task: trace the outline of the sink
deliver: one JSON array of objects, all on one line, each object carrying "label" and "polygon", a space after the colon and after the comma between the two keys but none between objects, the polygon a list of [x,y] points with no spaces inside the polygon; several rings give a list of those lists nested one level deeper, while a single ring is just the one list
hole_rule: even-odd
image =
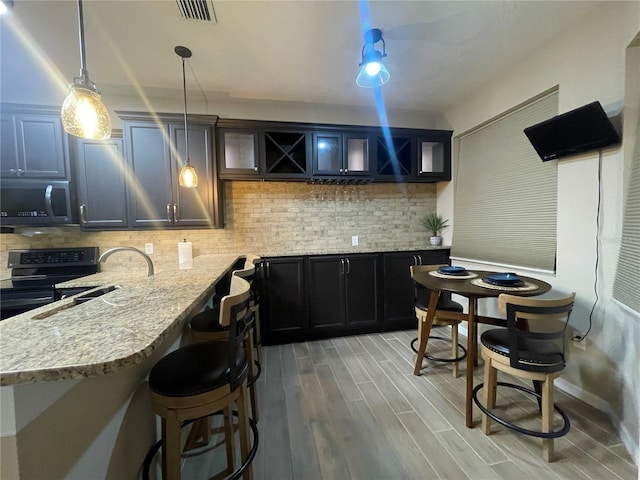
[{"label": "sink", "polygon": [[120,287],[116,285],[111,285],[102,288],[96,289],[84,294],[78,296],[74,298],[74,304],[76,305],[81,304],[99,297],[116,289]]}]

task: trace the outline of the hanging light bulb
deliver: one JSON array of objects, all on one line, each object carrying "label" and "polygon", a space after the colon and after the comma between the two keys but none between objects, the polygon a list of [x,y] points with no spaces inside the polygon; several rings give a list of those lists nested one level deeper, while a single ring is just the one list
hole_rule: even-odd
[{"label": "hanging light bulb", "polygon": [[182,58],[183,87],[184,97],[184,122],[185,138],[186,162],[179,174],[179,185],[185,187],[192,188],[197,187],[198,181],[197,172],[190,162],[189,153],[188,136],[187,113],[186,78],[185,67],[185,59],[191,57],[192,53],[187,47],[181,46],[176,46],[174,50],[176,54]]},{"label": "hanging light bulb", "polygon": [[86,60],[84,36],[84,26],[82,0],[78,0],[79,35],[81,67],[80,76],[74,78],[74,83],[69,85],[70,91],[62,106],[61,115],[64,130],[71,135],[89,139],[109,139],[111,134],[111,121],[108,111],[102,102],[100,94],[95,85],[90,81],[86,67]]},{"label": "hanging light bulb", "polygon": [[[390,75],[387,69],[382,62],[382,58],[386,57],[386,46],[380,29],[370,29],[365,34],[365,43],[362,50],[362,60],[359,65],[361,68],[356,78],[356,82],[359,86],[368,88],[373,87],[378,87],[384,84],[390,79]],[[382,52],[375,49],[374,46],[378,41],[382,41]]]}]

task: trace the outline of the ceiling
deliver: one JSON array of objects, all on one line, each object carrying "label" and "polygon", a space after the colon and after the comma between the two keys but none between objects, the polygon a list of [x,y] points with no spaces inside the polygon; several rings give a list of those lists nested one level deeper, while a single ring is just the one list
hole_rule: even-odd
[{"label": "ceiling", "polygon": [[[182,94],[181,59],[173,52],[176,45],[185,45],[194,52],[187,69],[187,90],[198,90],[210,100],[223,97],[347,105],[371,105],[373,93],[354,84],[363,45],[363,10],[368,9],[368,26],[382,29],[388,56],[384,61],[392,77],[382,90],[387,107],[436,112],[444,110],[528,54],[602,2],[562,1],[371,1],[366,4],[355,1],[213,1],[217,23],[182,19],[175,0],[115,1],[84,0],[87,65],[90,77],[104,94],[137,94],[141,89],[146,95],[179,98]],[[64,98],[64,89],[79,72],[77,2],[16,0],[12,15],[2,18],[1,33],[2,94],[10,88],[27,88],[34,81],[26,64],[34,59],[39,75],[46,74]]]}]

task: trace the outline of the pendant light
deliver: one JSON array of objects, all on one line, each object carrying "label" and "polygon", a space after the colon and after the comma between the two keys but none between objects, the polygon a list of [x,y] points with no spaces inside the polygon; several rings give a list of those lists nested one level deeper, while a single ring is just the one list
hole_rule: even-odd
[{"label": "pendant light", "polygon": [[64,130],[72,135],[88,139],[97,139],[101,140],[110,138],[111,132],[111,121],[108,111],[102,102],[100,94],[95,85],[90,81],[86,67],[85,43],[84,38],[84,26],[82,0],[78,0],[79,37],[80,51],[80,77],[74,77],[74,83],[69,85],[70,91],[62,106],[61,115]]},{"label": "pendant light", "polygon": [[189,155],[188,135],[187,114],[186,76],[185,69],[185,59],[191,57],[192,53],[189,48],[182,46],[176,46],[174,50],[176,54],[182,58],[183,87],[184,97],[184,120],[185,140],[186,162],[179,174],[179,185],[181,186],[190,188],[197,187],[198,183],[198,178],[195,168],[191,165]]},{"label": "pendant light", "polygon": [[[362,60],[359,65],[361,68],[356,79],[357,85],[367,88],[378,87],[386,83],[390,78],[390,74],[382,62],[382,58],[386,57],[386,46],[380,29],[371,29],[364,34],[365,43],[362,49]],[[380,41],[382,42],[382,52],[375,49],[375,44]]]}]

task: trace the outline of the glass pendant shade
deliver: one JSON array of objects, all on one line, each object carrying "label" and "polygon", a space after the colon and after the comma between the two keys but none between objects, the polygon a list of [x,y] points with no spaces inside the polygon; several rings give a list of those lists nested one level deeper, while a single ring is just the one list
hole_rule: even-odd
[{"label": "glass pendant shade", "polygon": [[361,68],[356,79],[357,85],[367,88],[377,87],[383,85],[390,79],[390,75],[387,69],[384,65],[381,60],[382,55],[378,51],[374,50],[365,54]]},{"label": "glass pendant shade", "polygon": [[183,187],[192,188],[197,187],[198,183],[198,179],[196,171],[194,167],[193,167],[188,160],[187,163],[181,170],[179,176],[179,185]]},{"label": "glass pendant shade", "polygon": [[62,106],[61,117],[64,130],[72,135],[87,139],[102,140],[110,138],[111,134],[111,121],[108,111],[102,101],[101,96],[96,87],[90,80],[86,66],[86,58],[84,36],[84,21],[82,0],[77,0],[78,12],[79,39],[80,57],[80,76],[74,78],[74,83],[69,86],[70,90]]},{"label": "glass pendant shade", "polygon": [[61,116],[64,129],[69,134],[83,138],[89,139],[102,140],[110,138],[111,132],[111,120],[108,111],[103,103],[101,99],[101,95],[97,92],[77,84],[70,85],[70,91],[62,106],[61,112]]}]

